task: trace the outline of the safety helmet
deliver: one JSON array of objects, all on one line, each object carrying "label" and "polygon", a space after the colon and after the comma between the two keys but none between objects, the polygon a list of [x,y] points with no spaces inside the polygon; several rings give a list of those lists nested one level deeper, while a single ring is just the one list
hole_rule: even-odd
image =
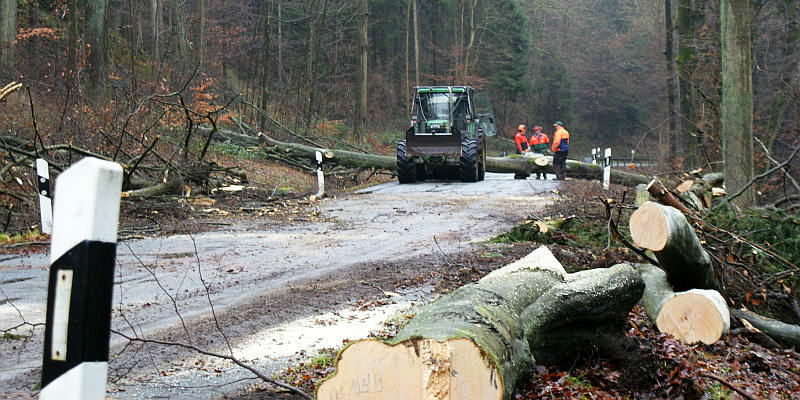
[{"label": "safety helmet", "polygon": [[525,125],[519,125],[518,130],[519,131],[523,131],[523,133],[526,129]]}]

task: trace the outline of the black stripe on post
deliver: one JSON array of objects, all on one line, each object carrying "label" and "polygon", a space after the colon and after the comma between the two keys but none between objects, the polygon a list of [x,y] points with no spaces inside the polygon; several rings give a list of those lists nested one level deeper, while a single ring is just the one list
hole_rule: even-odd
[{"label": "black stripe on post", "polygon": [[[113,294],[114,266],[116,251],[116,243],[85,241],[78,244],[62,256],[51,265],[48,289],[47,322],[45,333],[43,365],[42,370],[42,389],[60,376],[83,362],[108,362],[112,298]],[[69,322],[67,330],[67,339],[68,347],[65,361],[52,360],[52,350],[55,292],[60,270],[73,270],[73,279],[70,300]]]},{"label": "black stripe on post", "polygon": [[50,191],[50,180],[47,178],[43,176],[39,175],[38,184],[39,194],[48,198],[52,198]]}]

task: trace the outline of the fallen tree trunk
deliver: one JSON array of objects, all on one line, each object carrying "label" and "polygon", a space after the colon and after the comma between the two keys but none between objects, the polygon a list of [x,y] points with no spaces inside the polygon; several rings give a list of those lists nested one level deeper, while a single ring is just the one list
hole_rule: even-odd
[{"label": "fallen tree trunk", "polygon": [[642,298],[643,308],[650,319],[655,322],[659,331],[670,334],[685,343],[692,344],[699,341],[708,344],[715,343],[730,327],[730,314],[723,298],[716,290],[693,289],[679,293],[674,292],[665,272],[661,269],[650,264],[644,264],[636,268],[646,285]]},{"label": "fallen tree trunk", "polygon": [[672,207],[662,205],[652,202],[646,202],[631,215],[629,224],[633,240],[639,246],[653,251],[661,267],[666,271],[667,277],[676,291],[683,291],[691,289],[719,289],[719,285],[715,277],[711,258],[703,248],[693,229],[681,212]]},{"label": "fallen tree trunk", "polygon": [[[260,143],[267,146],[278,148],[281,152],[299,157],[314,160],[316,151],[323,152],[323,162],[365,169],[369,168],[380,169],[394,172],[396,168],[396,157],[352,152],[348,151],[318,148],[292,143],[287,143],[275,140],[261,133],[258,138]],[[508,157],[486,157],[486,171],[494,173],[512,173],[525,178],[533,173],[553,173],[552,157],[546,156],[535,158],[530,158],[515,156]],[[568,160],[567,165],[567,176],[584,179],[602,179],[603,171],[601,166]],[[628,173],[621,171],[611,170],[611,182],[631,186],[638,184],[650,182],[651,178],[644,175]],[[228,138],[237,143],[252,144],[252,137],[228,132],[219,135]],[[537,165],[536,160],[547,159],[547,165]]]},{"label": "fallen tree trunk", "polygon": [[739,318],[748,322],[754,327],[763,332],[776,341],[782,342],[790,347],[792,346],[800,348],[800,326],[788,324],[759,315],[746,310],[733,309],[729,311],[733,317]]},{"label": "fallen tree trunk", "polygon": [[276,147],[283,153],[288,154],[307,159],[315,160],[317,151],[321,152],[323,156],[323,162],[333,163],[339,165],[360,168],[371,168],[395,171],[397,162],[395,157],[382,156],[370,154],[365,154],[342,150],[326,149],[316,148],[298,144],[281,142],[270,138],[262,133],[259,133],[259,143],[266,146]]},{"label": "fallen tree trunk", "polygon": [[519,384],[529,377],[535,362],[549,362],[569,356],[588,340],[602,341],[600,332],[624,336],[624,321],[643,291],[643,283],[632,267],[625,265],[584,273],[568,275],[546,247],[542,247],[521,260],[491,273],[476,283],[464,286],[421,308],[413,319],[388,345],[374,340],[363,340],[350,345],[338,355],[336,372],[319,386],[316,394],[319,399],[339,399],[363,396],[373,399],[510,399]]}]

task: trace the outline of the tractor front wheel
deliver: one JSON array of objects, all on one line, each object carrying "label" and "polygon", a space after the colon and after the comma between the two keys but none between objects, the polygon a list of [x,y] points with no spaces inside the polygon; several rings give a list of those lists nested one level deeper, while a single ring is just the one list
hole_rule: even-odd
[{"label": "tractor front wheel", "polygon": [[461,155],[459,167],[460,173],[460,180],[463,182],[477,182],[479,177],[479,170],[477,148],[477,142],[474,140],[466,140],[462,142]]},{"label": "tractor front wheel", "polygon": [[413,157],[406,157],[406,140],[402,140],[398,142],[397,151],[397,165],[396,169],[398,180],[400,184],[413,183],[417,181],[415,161]]}]

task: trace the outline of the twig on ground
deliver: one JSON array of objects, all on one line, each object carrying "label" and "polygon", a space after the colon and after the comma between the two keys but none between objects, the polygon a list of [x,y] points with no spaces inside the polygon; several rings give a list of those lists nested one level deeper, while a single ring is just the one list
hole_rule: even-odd
[{"label": "twig on ground", "polygon": [[719,376],[709,373],[700,373],[699,375],[702,377],[709,378],[717,381],[739,394],[746,399],[751,400],[757,400],[757,398],[750,395],[740,388],[732,383]]}]

